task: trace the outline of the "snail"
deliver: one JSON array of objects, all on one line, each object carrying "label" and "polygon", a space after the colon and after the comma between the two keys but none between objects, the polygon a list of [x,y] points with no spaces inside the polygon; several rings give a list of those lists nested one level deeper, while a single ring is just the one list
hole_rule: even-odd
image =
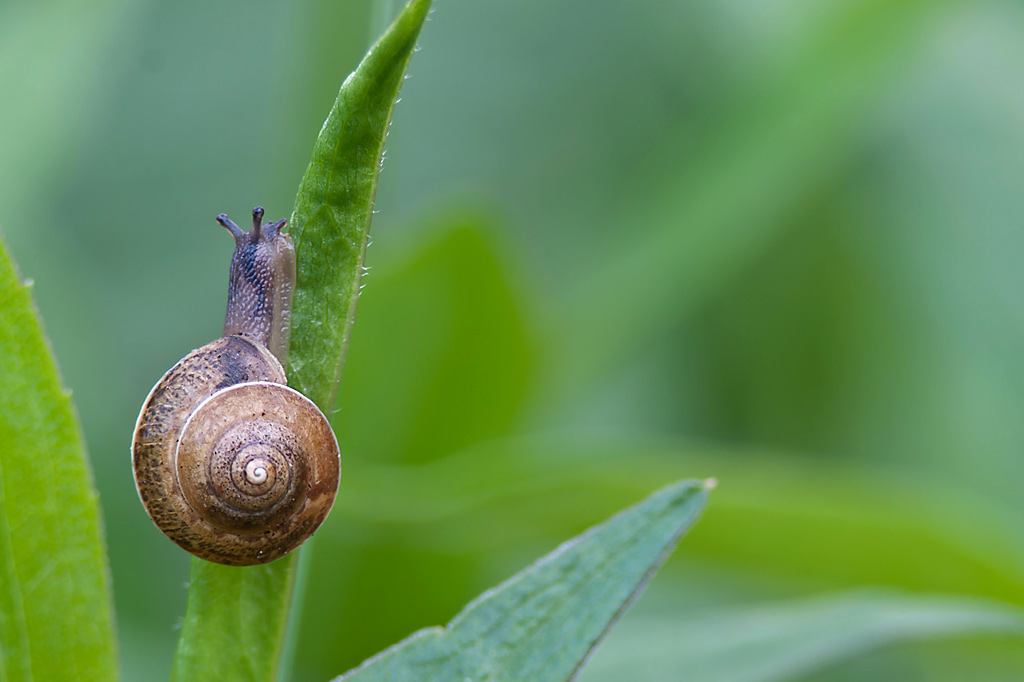
[{"label": "snail", "polygon": [[205,560],[236,566],[259,564],[278,559],[303,543],[327,517],[336,495],[340,476],[340,450],[328,420],[312,401],[286,385],[285,368],[289,337],[289,319],[296,272],[294,249],[289,236],[280,232],[286,221],[262,225],[263,208],[254,208],[252,229],[246,233],[222,213],[216,220],[235,237],[236,247],[231,264],[224,336],[186,355],[156,383],[142,407],[133,436],[132,461],[138,496],[157,527],[180,547]]}]

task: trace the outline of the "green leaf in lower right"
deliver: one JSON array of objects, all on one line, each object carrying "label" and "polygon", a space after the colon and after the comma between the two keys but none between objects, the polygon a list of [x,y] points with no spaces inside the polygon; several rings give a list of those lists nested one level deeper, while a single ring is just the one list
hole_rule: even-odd
[{"label": "green leaf in lower right", "polygon": [[594,647],[643,588],[703,510],[711,484],[687,480],[670,486],[565,544],[507,582],[477,598],[445,628],[424,629],[339,678],[339,682],[409,681],[530,680],[537,682],[568,680],[578,671]]}]

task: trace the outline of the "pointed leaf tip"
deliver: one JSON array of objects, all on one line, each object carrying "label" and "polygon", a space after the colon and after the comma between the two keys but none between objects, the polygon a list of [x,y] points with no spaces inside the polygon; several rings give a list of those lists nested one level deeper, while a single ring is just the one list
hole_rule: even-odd
[{"label": "pointed leaf tip", "polygon": [[708,494],[706,482],[686,481],[671,485],[568,542],[501,585],[481,595],[445,627],[423,630],[338,679],[351,682],[434,680],[457,682],[467,679],[524,679],[555,682],[570,679],[586,660],[592,649],[638,594],[702,511]]},{"label": "pointed leaf tip", "polygon": [[318,137],[297,194],[290,231],[296,249],[297,277],[293,308],[289,382],[327,412],[331,412],[352,325],[368,240],[382,153],[393,109],[410,60],[431,5],[431,0],[412,0],[365,56],[355,71],[345,80]]}]

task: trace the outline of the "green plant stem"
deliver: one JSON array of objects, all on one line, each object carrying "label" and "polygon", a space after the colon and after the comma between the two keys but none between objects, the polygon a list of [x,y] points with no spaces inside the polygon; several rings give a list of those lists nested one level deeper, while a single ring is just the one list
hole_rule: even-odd
[{"label": "green plant stem", "polygon": [[282,682],[287,679],[286,672],[292,669],[300,635],[300,625],[302,618],[303,607],[309,576],[311,561],[316,552],[315,548],[316,544],[312,539],[305,543],[297,554],[293,569],[294,577],[291,608],[288,620],[290,626],[286,630],[280,670],[278,677]]},{"label": "green plant stem", "polygon": [[172,679],[181,681],[202,679],[233,680],[276,680],[278,675],[297,572],[298,552],[269,564],[241,568],[219,565],[197,558],[192,559],[189,598]]}]

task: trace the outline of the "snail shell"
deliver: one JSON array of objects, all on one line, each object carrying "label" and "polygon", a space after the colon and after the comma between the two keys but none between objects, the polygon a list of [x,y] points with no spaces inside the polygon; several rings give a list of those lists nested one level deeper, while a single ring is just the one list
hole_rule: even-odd
[{"label": "snail shell", "polygon": [[338,489],[340,468],[338,444],[327,419],[312,401],[288,386],[280,358],[287,352],[287,321],[294,281],[294,258],[289,238],[279,232],[285,221],[262,227],[262,208],[254,211],[253,230],[246,234],[223,215],[218,220],[235,234],[237,244],[231,270],[226,335],[188,354],[160,379],[145,401],[136,426],[132,450],[133,469],[140,498],[155,524],[179,546],[204,559],[229,565],[251,565],[276,560],[304,542],[327,517]]}]

